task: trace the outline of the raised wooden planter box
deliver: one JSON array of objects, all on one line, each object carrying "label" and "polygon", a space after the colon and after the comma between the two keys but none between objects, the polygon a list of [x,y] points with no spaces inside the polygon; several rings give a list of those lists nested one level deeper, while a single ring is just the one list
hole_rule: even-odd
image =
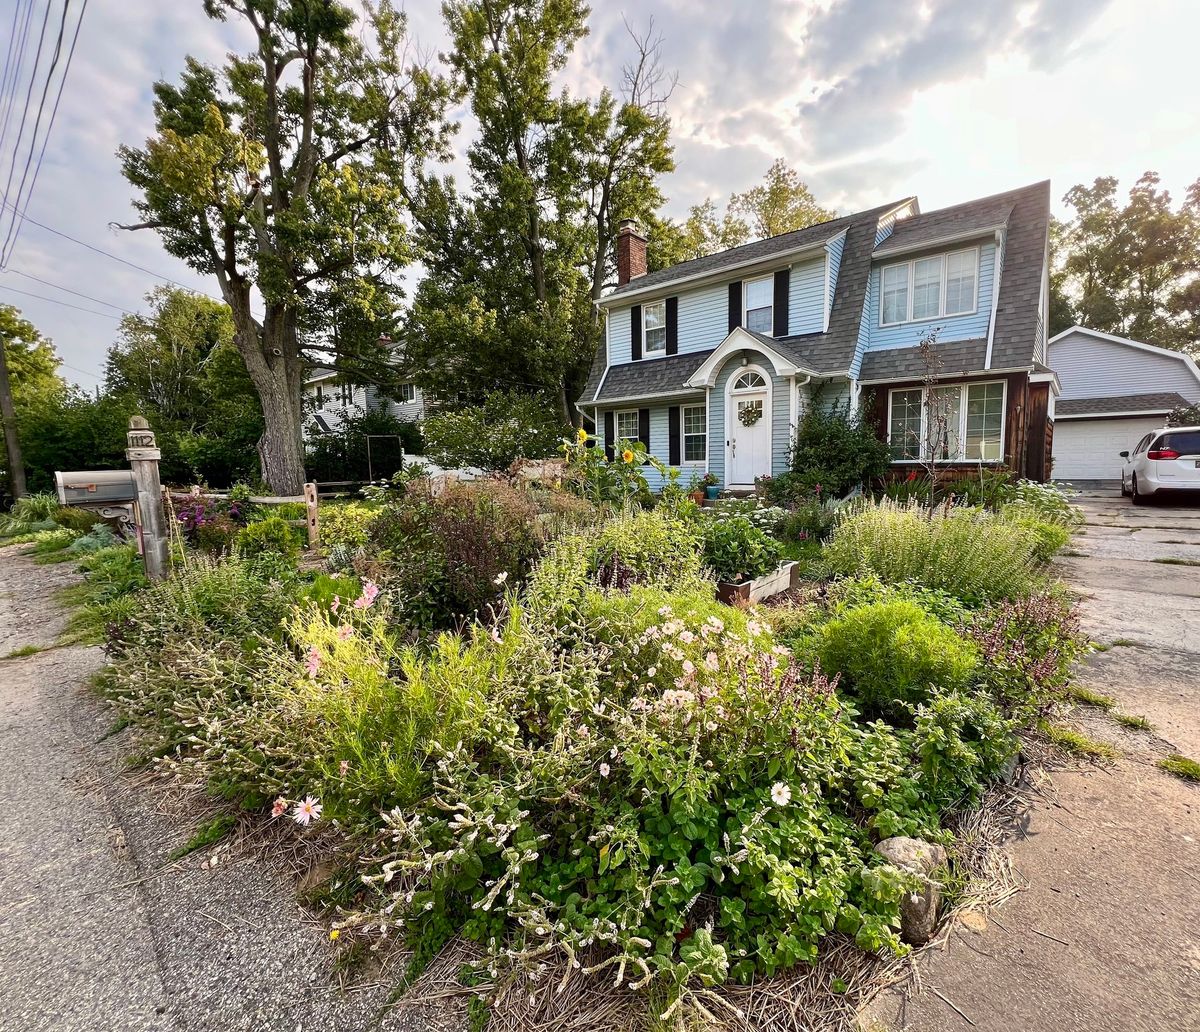
[{"label": "raised wooden planter box", "polygon": [[782,563],[774,572],[752,580],[741,582],[719,581],[717,587],[717,597],[722,603],[730,605],[741,604],[752,604],[788,590],[792,587],[798,564],[794,561]]}]

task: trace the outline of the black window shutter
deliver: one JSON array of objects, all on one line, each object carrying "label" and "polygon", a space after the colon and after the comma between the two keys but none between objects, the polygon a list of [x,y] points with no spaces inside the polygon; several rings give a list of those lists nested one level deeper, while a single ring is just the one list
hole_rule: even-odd
[{"label": "black window shutter", "polygon": [[643,408],[638,410],[639,424],[639,439],[649,453],[650,443],[650,408]]},{"label": "black window shutter", "polygon": [[788,336],[788,317],[790,272],[787,268],[775,272],[773,284],[773,328],[775,337]]},{"label": "black window shutter", "polygon": [[605,456],[609,462],[613,461],[614,457],[615,431],[615,416],[612,410],[604,413]]},{"label": "black window shutter", "polygon": [[642,306],[636,305],[631,307],[630,313],[631,319],[631,343],[633,360],[640,360],[642,356]]},{"label": "black window shutter", "polygon": [[678,353],[678,297],[668,297],[665,302],[666,322],[666,355],[674,355]]},{"label": "black window shutter", "polygon": [[741,325],[742,319],[742,281],[736,281],[729,284],[728,291],[728,330],[731,331]]},{"label": "black window shutter", "polygon": [[669,466],[679,466],[681,462],[681,406],[670,406],[668,410],[669,432]]}]

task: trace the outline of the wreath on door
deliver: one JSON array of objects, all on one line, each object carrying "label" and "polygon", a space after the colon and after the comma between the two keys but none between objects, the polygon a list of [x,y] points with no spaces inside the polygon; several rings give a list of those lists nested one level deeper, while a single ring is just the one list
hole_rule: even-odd
[{"label": "wreath on door", "polygon": [[761,419],[763,412],[763,406],[760,400],[744,404],[739,407],[738,417],[740,422],[747,427],[753,426]]}]

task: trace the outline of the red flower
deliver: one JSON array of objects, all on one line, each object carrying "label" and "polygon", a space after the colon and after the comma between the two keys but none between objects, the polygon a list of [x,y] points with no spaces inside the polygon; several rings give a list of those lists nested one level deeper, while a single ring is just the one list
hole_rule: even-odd
[{"label": "red flower", "polygon": [[917,479],[918,474],[916,470],[911,470],[906,479],[909,483]]}]

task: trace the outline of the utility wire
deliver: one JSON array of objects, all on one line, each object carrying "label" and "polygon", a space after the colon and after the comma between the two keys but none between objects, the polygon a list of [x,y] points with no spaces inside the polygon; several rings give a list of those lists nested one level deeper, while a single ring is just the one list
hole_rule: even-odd
[{"label": "utility wire", "polygon": [[[16,202],[18,208],[27,207],[33,195],[50,135],[53,129],[66,80],[75,50],[88,0],[83,0],[48,122],[29,184],[28,192],[24,193],[25,182],[29,174],[34,152],[37,148],[37,136],[42,114],[62,49],[71,0],[65,0],[54,55],[43,92],[31,142],[31,149],[24,168]],[[6,267],[20,234],[21,221],[15,215],[0,255],[0,268]]]},{"label": "utility wire", "polygon": [[14,269],[8,269],[3,271],[28,279],[57,290],[63,291],[104,306],[115,309],[126,315],[132,316],[137,314],[118,305],[66,287],[54,282]]},{"label": "utility wire", "polygon": [[38,41],[34,66],[31,74],[15,143],[12,150],[12,158],[3,196],[3,202],[7,207],[14,173],[27,118],[30,110],[34,88],[41,59],[46,30],[48,25],[51,5],[48,1]]},{"label": "utility wire", "polygon": [[121,317],[76,305],[50,297],[22,290],[2,284],[0,284],[0,289],[45,301],[91,314],[111,319],[119,322]]},{"label": "utility wire", "polygon": [[[20,82],[33,6],[33,0],[24,0],[24,18],[21,25],[19,40],[11,51],[14,61],[11,70],[11,75],[7,75],[9,68],[6,64],[6,83],[0,97],[0,102],[4,107],[3,121],[0,125],[0,157],[5,150],[4,146],[14,107],[14,102]],[[17,1],[18,12],[22,5],[21,0]],[[14,27],[15,25],[17,12],[14,10]],[[14,28],[14,41],[17,34]]]}]

